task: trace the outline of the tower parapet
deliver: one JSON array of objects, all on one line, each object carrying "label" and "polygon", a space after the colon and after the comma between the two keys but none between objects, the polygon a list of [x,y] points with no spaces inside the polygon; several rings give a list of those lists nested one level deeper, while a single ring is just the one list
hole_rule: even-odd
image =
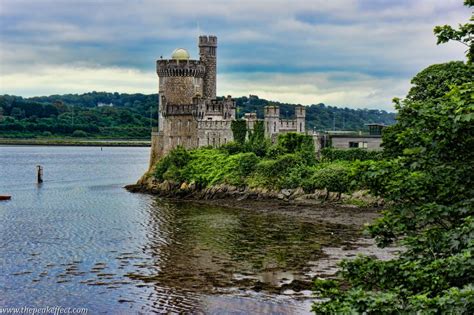
[{"label": "tower parapet", "polygon": [[159,77],[185,76],[196,77],[204,78],[205,72],[205,67],[197,60],[190,60],[182,61],[174,59],[168,60],[157,60],[156,66],[156,70]]}]

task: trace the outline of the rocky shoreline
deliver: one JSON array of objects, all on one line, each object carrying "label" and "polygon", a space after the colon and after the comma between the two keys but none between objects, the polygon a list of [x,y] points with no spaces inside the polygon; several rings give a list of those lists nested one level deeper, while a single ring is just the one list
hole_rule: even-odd
[{"label": "rocky shoreline", "polygon": [[297,216],[304,220],[315,220],[338,224],[362,226],[376,218],[384,205],[383,199],[371,196],[367,191],[357,191],[350,194],[340,194],[329,192],[325,190],[316,190],[312,193],[305,193],[302,188],[292,189],[271,190],[263,188],[238,187],[224,184],[201,188],[193,183],[175,183],[168,181],[159,182],[151,176],[145,176],[136,184],[128,185],[124,187],[131,192],[147,193],[179,202],[183,201],[208,204],[217,206],[235,208],[265,212],[273,212],[285,215]]}]

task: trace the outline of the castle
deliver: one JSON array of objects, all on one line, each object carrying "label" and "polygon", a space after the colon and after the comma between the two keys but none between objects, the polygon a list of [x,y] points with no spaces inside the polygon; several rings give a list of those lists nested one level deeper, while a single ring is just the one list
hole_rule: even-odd
[{"label": "castle", "polygon": [[[295,119],[281,119],[280,114],[279,107],[273,105],[271,106],[265,106],[264,111],[264,119],[263,119],[265,131],[265,136],[275,142],[278,134],[283,133],[292,132],[305,133],[305,121],[306,109],[304,106],[300,105],[295,106]],[[247,113],[244,115],[244,119],[247,123],[247,129],[251,131],[254,127],[256,121],[262,121],[258,119],[256,113]]]},{"label": "castle", "polygon": [[[171,59],[159,59],[156,63],[156,69],[159,79],[159,95],[158,128],[153,128],[152,133],[150,167],[154,165],[160,158],[178,146],[188,149],[204,146],[219,146],[234,140],[230,125],[236,118],[236,104],[230,95],[223,99],[216,99],[217,45],[217,36],[199,36],[199,60],[192,60],[187,50],[178,47],[172,54]],[[267,106],[264,111],[265,115],[264,122],[266,136],[274,141],[279,132],[305,132],[305,108],[301,106],[296,107],[295,112],[296,119],[292,120],[279,119],[279,108],[275,106]],[[257,119],[255,112],[245,115],[248,127],[252,128]]]}]

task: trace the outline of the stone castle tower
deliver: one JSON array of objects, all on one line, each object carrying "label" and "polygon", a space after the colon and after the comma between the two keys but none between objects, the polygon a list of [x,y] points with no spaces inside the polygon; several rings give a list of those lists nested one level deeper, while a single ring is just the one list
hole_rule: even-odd
[{"label": "stone castle tower", "polygon": [[283,133],[292,132],[305,133],[305,123],[306,109],[304,106],[300,105],[295,106],[295,112],[294,119],[280,119],[280,111],[278,106],[270,105],[272,106],[265,106],[264,111],[264,119],[265,135],[269,138],[274,142],[279,133]]},{"label": "stone castle tower", "polygon": [[157,60],[156,68],[159,79],[159,108],[158,113],[159,119],[158,128],[153,128],[150,167],[154,165],[159,158],[178,146],[182,146],[188,149],[209,145],[218,146],[234,140],[231,129],[231,121],[235,119],[235,102],[230,96],[220,100],[216,99],[217,43],[217,36],[199,36],[199,60],[191,60],[188,51],[182,48],[176,49],[172,54],[171,59],[163,59]]}]

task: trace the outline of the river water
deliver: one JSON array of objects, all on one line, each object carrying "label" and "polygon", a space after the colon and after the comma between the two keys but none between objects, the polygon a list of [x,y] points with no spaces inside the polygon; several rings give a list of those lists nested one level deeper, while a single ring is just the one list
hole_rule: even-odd
[{"label": "river water", "polygon": [[[12,195],[12,200],[0,202],[0,307],[84,307],[89,309],[89,314],[125,314],[163,312],[207,313],[212,314],[308,314],[311,306],[311,293],[305,285],[296,290],[299,283],[308,283],[316,262],[324,257],[324,247],[337,247],[357,233],[348,227],[307,222],[286,216],[187,203],[166,202],[150,195],[129,193],[122,186],[135,182],[147,168],[149,148],[52,147],[43,146],[0,146],[0,194]],[[44,183],[36,184],[36,164],[44,166]]]}]

